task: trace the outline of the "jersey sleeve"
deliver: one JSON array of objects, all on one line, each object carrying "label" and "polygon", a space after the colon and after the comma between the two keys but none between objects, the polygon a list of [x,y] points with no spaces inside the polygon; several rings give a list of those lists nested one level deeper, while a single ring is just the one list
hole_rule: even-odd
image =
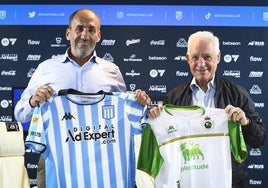
[{"label": "jersey sleeve", "polygon": [[148,123],[143,130],[142,137],[139,154],[137,168],[147,173],[153,177],[157,177],[156,176],[159,172],[163,162],[163,159],[159,151],[159,147],[158,146],[157,141],[153,132],[150,125]]},{"label": "jersey sleeve", "polygon": [[241,127],[239,124],[232,121],[229,121],[228,126],[230,142],[231,151],[234,157],[237,162],[242,163],[247,157],[247,149],[244,138],[242,132]]},{"label": "jersey sleeve", "polygon": [[136,134],[141,134],[142,132],[143,124],[145,123],[146,119],[145,114],[146,116],[147,111],[147,107],[140,104],[136,101],[134,97],[135,95],[131,93],[116,93],[113,95],[119,94],[119,97],[125,101],[125,107],[127,114],[128,119],[132,127],[133,133]]},{"label": "jersey sleeve", "polygon": [[35,152],[41,153],[42,152],[45,150],[46,142],[45,137],[45,133],[44,129],[42,116],[41,111],[41,107],[36,107],[34,110],[32,117],[31,123],[30,124],[28,136],[26,138],[25,143],[26,147],[28,147],[32,149]]}]

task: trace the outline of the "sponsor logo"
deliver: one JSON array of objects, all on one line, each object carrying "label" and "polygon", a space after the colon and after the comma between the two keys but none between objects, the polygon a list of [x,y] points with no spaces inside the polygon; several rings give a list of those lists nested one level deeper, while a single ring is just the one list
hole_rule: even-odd
[{"label": "sponsor logo", "polygon": [[150,56],[149,55],[148,60],[153,61],[166,61],[167,59],[167,57],[163,56]]},{"label": "sponsor logo", "polygon": [[248,169],[254,169],[263,170],[264,168],[264,164],[250,164],[249,166],[248,164]]},{"label": "sponsor logo", "polygon": [[223,46],[227,45],[225,46],[241,46],[241,42],[235,41],[223,41],[222,44]]},{"label": "sponsor logo", "polygon": [[262,77],[263,75],[263,71],[251,71],[249,75],[249,77]]},{"label": "sponsor logo", "polygon": [[187,60],[185,56],[179,55],[175,57],[174,60],[179,61],[186,61]]},{"label": "sponsor logo", "polygon": [[177,47],[186,48],[187,46],[187,41],[183,38],[181,38],[177,41],[176,46]]},{"label": "sponsor logo", "polygon": [[33,73],[35,72],[35,68],[32,68],[28,71],[27,76],[28,78],[32,77]]},{"label": "sponsor logo", "polygon": [[107,40],[109,39],[103,39],[101,43],[101,45],[106,46],[114,46],[115,45],[115,41],[117,40],[111,40],[113,39]]},{"label": "sponsor logo", "polygon": [[[201,170],[205,169],[209,169],[209,165],[207,164],[192,164],[191,160],[192,161],[203,161],[205,158],[204,154],[201,149],[199,144],[195,144],[194,142],[183,142],[182,144],[181,142],[180,148],[184,161],[185,166],[184,164],[181,168],[181,172],[184,171]],[[188,165],[186,165],[187,163]],[[189,164],[188,163],[189,161]]]},{"label": "sponsor logo", "polygon": [[[65,140],[65,142],[74,141],[72,142],[83,141],[100,141],[101,144],[111,144],[116,143],[114,127],[112,123],[111,125],[105,125],[89,126],[81,127],[83,126],[78,127],[74,127],[73,130],[69,129],[68,131],[68,135]],[[94,132],[97,131],[99,132]]]},{"label": "sponsor logo", "polygon": [[258,85],[253,85],[250,90],[250,94],[262,94],[262,91]]},{"label": "sponsor logo", "polygon": [[3,115],[5,116],[0,116],[0,121],[12,121],[12,116],[7,116]]},{"label": "sponsor logo", "polygon": [[27,163],[26,166],[27,169],[37,169],[38,167],[38,165],[36,164]]},{"label": "sponsor logo", "polygon": [[226,70],[223,72],[223,76],[231,76],[236,78],[240,78],[240,71],[238,70]]},{"label": "sponsor logo", "polygon": [[37,41],[29,39],[27,41],[28,46],[29,45],[40,45],[40,41]]},{"label": "sponsor logo", "polygon": [[61,121],[66,120],[76,119],[70,112],[66,113],[66,111],[61,120]]},{"label": "sponsor logo", "polygon": [[156,40],[151,40],[150,45],[153,46],[164,46],[165,44],[165,40],[161,40],[155,41]]},{"label": "sponsor logo", "polygon": [[255,46],[259,47],[260,46],[264,46],[265,44],[265,42],[263,41],[251,41],[247,44],[250,46]]},{"label": "sponsor logo", "polygon": [[152,85],[149,87],[149,91],[154,91],[164,93],[166,93],[167,90],[166,85]]},{"label": "sponsor logo", "polygon": [[173,125],[170,125],[167,130],[167,133],[170,134],[170,133],[178,131],[179,130],[175,129]]},{"label": "sponsor logo", "polygon": [[134,91],[136,88],[136,84],[130,84],[129,87],[131,91]]},{"label": "sponsor logo", "polygon": [[[35,179],[29,178],[29,184],[32,185],[36,185],[37,183],[37,179]],[[33,188],[34,188],[34,187],[33,186]]]},{"label": "sponsor logo", "polygon": [[238,60],[239,56],[240,55],[233,55],[227,54],[224,56],[224,60],[226,63],[230,63],[232,61],[236,62]]},{"label": "sponsor logo", "polygon": [[261,62],[262,61],[262,57],[258,57],[250,56],[249,60],[250,58],[250,62]]},{"label": "sponsor logo", "polygon": [[55,40],[56,43],[52,44],[51,43],[51,47],[66,47],[66,44],[62,44],[62,38],[60,37],[56,37]]},{"label": "sponsor logo", "polygon": [[12,106],[12,102],[13,101],[4,99],[0,102],[0,106],[5,109],[9,107],[10,106]]},{"label": "sponsor logo", "polygon": [[7,60],[18,61],[18,54],[1,54],[1,55],[0,59]]},{"label": "sponsor logo", "polygon": [[158,76],[163,77],[163,75],[165,72],[165,70],[160,70],[152,69],[149,74],[150,74],[151,77],[154,78]]},{"label": "sponsor logo", "polygon": [[35,55],[29,54],[26,59],[28,61],[39,61],[41,57],[41,55]]},{"label": "sponsor logo", "polygon": [[258,148],[252,148],[249,153],[250,156],[261,156],[262,154],[261,150]]},{"label": "sponsor logo", "polygon": [[126,72],[125,75],[128,76],[134,77],[135,76],[140,76],[140,73],[136,73],[135,70],[131,70],[130,72]]},{"label": "sponsor logo", "polygon": [[181,77],[187,77],[189,74],[189,72],[186,72],[176,71],[176,76]]},{"label": "sponsor logo", "polygon": [[16,74],[16,70],[12,70],[6,71],[4,70],[1,72],[1,76],[15,76]]},{"label": "sponsor logo", "polygon": [[0,87],[0,91],[11,91],[12,89],[12,87]]},{"label": "sponsor logo", "polygon": [[195,142],[185,142],[181,143],[180,147],[184,160],[184,164],[189,161],[192,160],[204,160],[204,155],[200,148],[200,145],[198,144],[193,143]]},{"label": "sponsor logo", "polygon": [[130,40],[126,40],[126,46],[128,46],[134,44],[140,43],[140,39],[132,39]]},{"label": "sponsor logo", "polygon": [[261,185],[262,183],[262,181],[260,180],[256,180],[250,179],[249,182],[250,185]]},{"label": "sponsor logo", "polygon": [[114,62],[114,59],[110,53],[105,53],[104,57],[103,55],[103,59],[104,59],[110,62]]},{"label": "sponsor logo", "polygon": [[32,118],[32,120],[31,124],[34,125],[38,125],[39,121],[39,116],[35,114],[34,114]]},{"label": "sponsor logo", "polygon": [[136,54],[132,54],[129,58],[124,58],[122,59],[126,62],[142,62],[142,59],[138,58],[136,58]]},{"label": "sponsor logo", "polygon": [[14,46],[17,39],[18,38],[3,38],[1,41],[2,46],[6,46],[10,45]]},{"label": "sponsor logo", "polygon": [[264,108],[264,103],[254,103],[254,106],[257,108]]}]

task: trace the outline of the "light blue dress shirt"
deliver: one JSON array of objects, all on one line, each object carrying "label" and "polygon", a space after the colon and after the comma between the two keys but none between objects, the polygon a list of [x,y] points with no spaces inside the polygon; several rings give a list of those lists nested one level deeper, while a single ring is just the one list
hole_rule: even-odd
[{"label": "light blue dress shirt", "polygon": [[208,86],[208,90],[206,92],[204,91],[197,85],[196,80],[194,77],[191,82],[190,87],[192,91],[192,97],[193,105],[196,105],[206,107],[211,107],[215,108],[214,97],[216,88],[216,84],[215,83],[214,78],[209,82],[207,86]]},{"label": "light blue dress shirt", "polygon": [[126,88],[124,80],[118,66],[99,57],[98,58],[95,51],[91,59],[82,66],[73,61],[68,55],[68,48],[65,53],[65,54],[56,56],[43,62],[39,64],[22,95],[15,108],[14,114],[17,121],[24,122],[30,121],[32,116],[33,108],[29,104],[29,100],[36,90],[42,85],[49,85],[57,92],[62,89],[66,89],[71,88],[84,92],[91,93],[95,93],[101,90],[109,92],[126,92]]}]

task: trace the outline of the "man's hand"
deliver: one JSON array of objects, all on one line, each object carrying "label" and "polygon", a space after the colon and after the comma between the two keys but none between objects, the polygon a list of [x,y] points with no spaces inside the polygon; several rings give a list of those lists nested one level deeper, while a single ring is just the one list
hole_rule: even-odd
[{"label": "man's hand", "polygon": [[159,116],[161,111],[163,110],[163,108],[162,104],[158,104],[158,106],[156,106],[150,109],[147,114],[148,118],[153,119]]},{"label": "man's hand", "polygon": [[40,86],[35,92],[30,99],[29,102],[31,106],[32,107],[38,106],[37,105],[42,103],[50,98],[50,96],[56,91],[50,86]]},{"label": "man's hand", "polygon": [[137,102],[145,106],[145,105],[149,105],[151,101],[150,97],[146,94],[146,92],[139,89],[138,88],[135,92],[135,98]]},{"label": "man's hand", "polygon": [[248,118],[246,116],[244,111],[238,107],[235,107],[231,105],[227,105],[229,106],[226,106],[225,110],[228,115],[229,120],[234,120],[232,121],[238,122],[243,126],[248,125],[250,122]]}]

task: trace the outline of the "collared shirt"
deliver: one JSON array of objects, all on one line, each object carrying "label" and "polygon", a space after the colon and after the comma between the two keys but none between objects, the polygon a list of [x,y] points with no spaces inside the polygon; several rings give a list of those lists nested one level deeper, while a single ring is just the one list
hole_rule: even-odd
[{"label": "collared shirt", "polygon": [[40,85],[49,85],[57,92],[62,89],[66,89],[71,88],[84,92],[89,93],[95,93],[101,90],[109,92],[126,92],[126,88],[124,80],[118,66],[99,57],[98,58],[95,51],[91,59],[82,66],[73,61],[68,55],[68,48],[65,53],[65,54],[56,56],[41,63],[38,66],[29,82],[28,86],[22,94],[20,100],[16,105],[14,114],[17,121],[24,122],[30,121],[33,110],[29,104],[29,99],[34,93]]},{"label": "collared shirt", "polygon": [[190,87],[192,91],[192,97],[193,105],[195,105],[207,107],[213,107],[214,109],[215,105],[214,100],[214,96],[216,88],[216,84],[215,83],[214,78],[207,84],[208,88],[206,92],[202,90],[198,84],[197,83],[195,78],[193,78],[191,82]]}]

